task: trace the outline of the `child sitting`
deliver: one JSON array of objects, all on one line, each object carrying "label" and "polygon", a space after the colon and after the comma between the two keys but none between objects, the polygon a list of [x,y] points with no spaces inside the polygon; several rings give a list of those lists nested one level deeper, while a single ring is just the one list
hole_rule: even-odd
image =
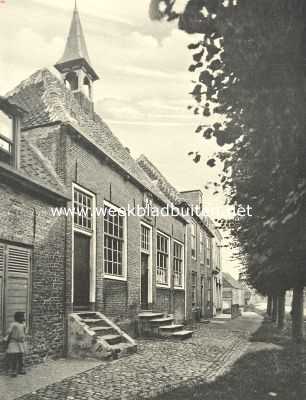
[{"label": "child sitting", "polygon": [[25,374],[23,357],[25,352],[25,319],[24,312],[16,312],[14,316],[15,322],[11,323],[10,327],[9,327],[6,339],[7,343],[7,350],[8,366],[12,377],[17,377],[17,374]]}]

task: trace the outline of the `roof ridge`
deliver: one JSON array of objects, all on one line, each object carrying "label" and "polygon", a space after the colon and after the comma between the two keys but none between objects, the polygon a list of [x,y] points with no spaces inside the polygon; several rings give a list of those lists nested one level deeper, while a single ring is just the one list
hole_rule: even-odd
[{"label": "roof ridge", "polygon": [[163,203],[168,204],[169,200],[165,194],[157,187],[153,185],[151,180],[145,172],[124,146],[119,139],[111,130],[100,115],[96,113],[92,114],[86,112],[72,91],[65,86],[62,80],[55,71],[48,68],[44,68],[37,71],[26,80],[20,83],[15,89],[10,92],[12,100],[18,104],[26,104],[29,111],[25,116],[22,123],[23,129],[31,129],[40,126],[47,125],[51,122],[58,122],[64,124],[69,124],[90,142],[129,174],[145,188],[162,201]]},{"label": "roof ridge", "polygon": [[[143,154],[141,154],[137,159],[136,161],[147,174],[150,178],[151,179],[152,179],[147,172],[144,167],[150,168],[152,173],[156,178],[161,185],[167,185],[166,191],[168,196],[170,195],[172,201],[176,201],[176,200],[181,197],[179,196],[179,192],[168,180],[161,172],[148,158],[148,157]],[[144,166],[141,166],[141,163],[144,163]]]}]

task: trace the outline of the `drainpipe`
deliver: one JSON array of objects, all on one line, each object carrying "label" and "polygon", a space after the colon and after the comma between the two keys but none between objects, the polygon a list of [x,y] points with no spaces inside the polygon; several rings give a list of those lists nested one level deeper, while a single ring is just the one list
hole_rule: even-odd
[{"label": "drainpipe", "polygon": [[187,305],[188,295],[187,297],[188,292],[188,288],[187,283],[188,285],[187,276],[188,278],[187,263],[187,254],[188,256],[187,249],[187,225],[188,227],[187,223],[185,227],[184,247],[184,278],[185,296],[185,321],[187,321]]}]

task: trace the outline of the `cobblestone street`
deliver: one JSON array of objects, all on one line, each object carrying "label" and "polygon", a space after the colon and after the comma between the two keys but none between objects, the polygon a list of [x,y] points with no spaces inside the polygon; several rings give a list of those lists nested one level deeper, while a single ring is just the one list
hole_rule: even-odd
[{"label": "cobblestone street", "polygon": [[[181,342],[149,340],[138,341],[139,346],[138,353],[128,357],[111,362],[105,362],[92,369],[25,395],[19,398],[25,400],[47,400],[56,399],[61,400],[140,399],[149,398],[170,391],[183,385],[187,386],[211,381],[221,374],[227,371],[230,367],[246,350],[248,346],[248,336],[261,325],[261,317],[253,313],[245,313],[243,316],[231,321],[206,324],[198,324],[193,338]],[[11,383],[16,385],[20,378]],[[5,376],[6,380],[12,379]]]}]

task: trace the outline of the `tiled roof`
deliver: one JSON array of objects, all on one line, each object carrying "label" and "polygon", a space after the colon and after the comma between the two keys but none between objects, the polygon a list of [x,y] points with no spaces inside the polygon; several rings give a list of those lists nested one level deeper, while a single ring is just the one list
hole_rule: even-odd
[{"label": "tiled roof", "polygon": [[20,160],[20,169],[24,172],[29,176],[36,179],[36,180],[45,184],[51,189],[55,190],[57,192],[67,196],[66,190],[65,188],[59,179],[50,163],[35,146],[30,143],[26,138],[22,137],[21,142],[20,151],[21,155]]},{"label": "tiled roof", "polygon": [[89,114],[85,112],[81,105],[74,95],[55,74],[48,69],[43,69],[38,71],[21,83],[12,91],[8,95],[9,99],[18,105],[27,109],[28,112],[23,119],[23,129],[29,129],[41,125],[48,124],[56,121],[69,124],[83,136],[129,174],[142,185],[145,189],[149,191],[164,203],[169,204],[169,200],[151,180],[133,158],[129,152],[111,131],[99,115],[95,113],[93,117]]},{"label": "tiled roof", "polygon": [[243,288],[240,283],[240,282],[233,278],[229,273],[224,272],[222,273],[223,281],[225,281],[231,286],[236,289],[243,289]]},{"label": "tiled roof", "polygon": [[[177,191],[175,187],[169,182],[159,170],[146,156],[142,154],[137,160],[137,162],[145,172],[151,180],[151,181],[156,183],[162,193],[168,198],[170,202],[179,207],[183,204],[187,204],[187,207],[191,207],[190,203],[183,197],[182,193]],[[214,236],[216,229],[212,221],[208,216],[199,217],[194,217],[206,230],[211,236]],[[190,217],[185,217],[186,219],[190,221]]]},{"label": "tiled roof", "polygon": [[184,200],[178,191],[169,182],[158,169],[146,156],[142,154],[137,160],[137,162],[149,177],[151,180],[156,182],[162,192],[168,197],[170,201],[174,203],[174,204]]}]

